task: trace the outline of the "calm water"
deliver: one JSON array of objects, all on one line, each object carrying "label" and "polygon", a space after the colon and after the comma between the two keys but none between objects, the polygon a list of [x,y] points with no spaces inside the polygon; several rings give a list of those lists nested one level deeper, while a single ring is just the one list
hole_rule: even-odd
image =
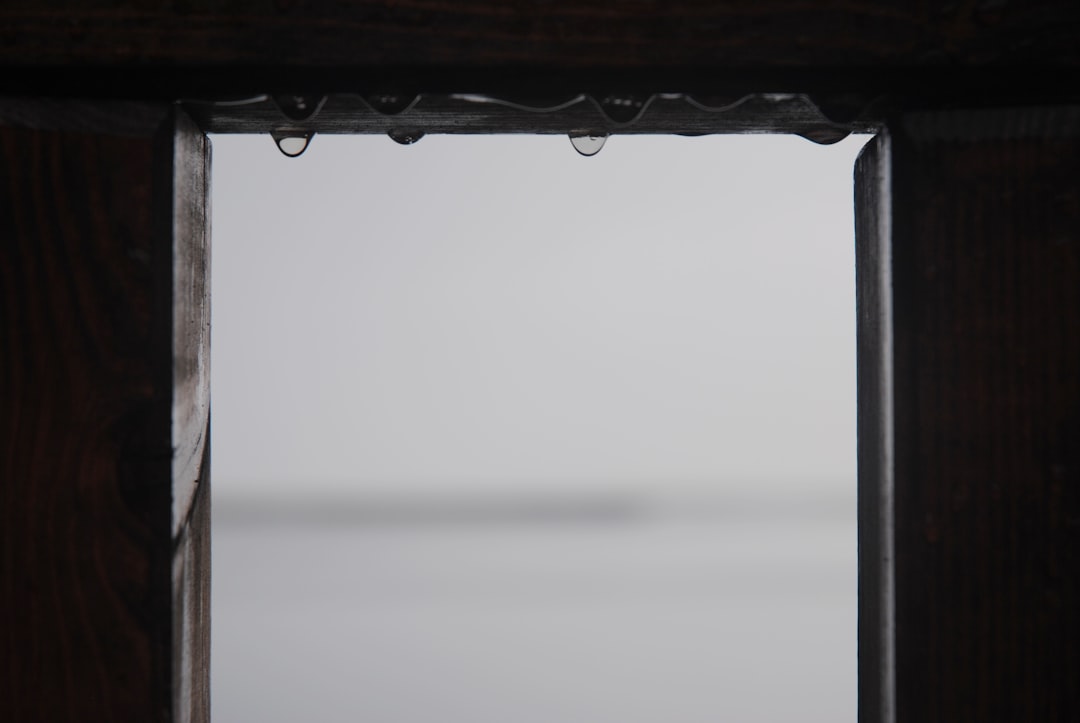
[{"label": "calm water", "polygon": [[856,719],[856,543],[853,505],[790,505],[782,510],[690,500],[654,507],[579,501],[575,504],[350,507],[334,505],[291,512],[224,504],[215,509],[213,601],[213,715],[216,722],[537,723],[844,722]]}]

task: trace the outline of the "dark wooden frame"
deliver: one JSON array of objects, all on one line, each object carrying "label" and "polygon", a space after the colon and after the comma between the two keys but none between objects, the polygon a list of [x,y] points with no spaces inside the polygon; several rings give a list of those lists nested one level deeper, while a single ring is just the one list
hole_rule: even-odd
[{"label": "dark wooden frame", "polygon": [[658,133],[791,132],[828,143],[854,130],[879,133],[856,166],[859,356],[860,722],[975,720],[1066,721],[1080,719],[1080,595],[1076,581],[1080,566],[1080,239],[1080,8],[1066,0],[904,3],[767,0],[743,7],[695,0],[614,4],[602,0],[489,2],[258,0],[90,3],[17,0],[0,9],[0,138],[4,164],[0,211],[0,612],[0,717],[24,720],[207,720],[209,546],[206,237],[208,145],[201,131],[288,133]]},{"label": "dark wooden frame", "polygon": [[4,557],[0,561],[3,663],[0,673],[1,717],[12,720],[138,720],[147,719],[206,720],[209,715],[209,208],[209,140],[182,111],[166,105],[91,104],[92,114],[79,113],[83,107],[9,103],[0,141],[5,164],[0,182],[0,284],[3,288],[0,436],[5,440],[0,497]]}]

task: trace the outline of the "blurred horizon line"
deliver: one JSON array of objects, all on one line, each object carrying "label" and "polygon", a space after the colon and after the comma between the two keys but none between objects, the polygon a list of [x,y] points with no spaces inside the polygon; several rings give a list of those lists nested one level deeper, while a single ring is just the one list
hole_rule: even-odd
[{"label": "blurred horizon line", "polygon": [[295,489],[285,492],[278,488],[259,493],[213,490],[213,518],[216,523],[233,525],[302,524],[365,526],[582,523],[636,524],[674,520],[710,522],[816,521],[833,522],[856,519],[854,482],[850,488],[817,488],[758,490],[673,485],[628,489],[572,489],[562,484],[553,488],[440,490],[435,489],[388,491],[384,489],[359,491]]}]

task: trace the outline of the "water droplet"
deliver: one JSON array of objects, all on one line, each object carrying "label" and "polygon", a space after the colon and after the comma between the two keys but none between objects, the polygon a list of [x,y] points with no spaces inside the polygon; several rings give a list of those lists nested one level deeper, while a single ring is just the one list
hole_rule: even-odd
[{"label": "water droplet", "polygon": [[608,136],[606,134],[592,135],[585,134],[581,135],[570,134],[570,140],[573,146],[578,153],[584,156],[594,156],[602,149],[606,142]]},{"label": "water droplet", "polygon": [[835,128],[821,127],[796,134],[819,145],[830,145],[838,142],[844,139],[849,135],[850,131],[846,129],[839,129]]},{"label": "water droplet", "polygon": [[415,143],[424,137],[424,133],[418,131],[393,129],[387,133],[389,137],[396,142],[402,145],[410,145]]},{"label": "water droplet", "polygon": [[600,108],[609,119],[616,123],[624,124],[636,120],[643,110],[646,103],[645,99],[628,95],[608,95],[599,102]]},{"label": "water droplet", "polygon": [[312,118],[326,100],[325,96],[290,95],[274,95],[274,100],[284,115],[293,121],[302,121]]},{"label": "water droplet", "polygon": [[294,131],[275,131],[270,134],[279,149],[286,157],[297,157],[304,153],[307,148],[314,133],[310,132]]},{"label": "water droplet", "polygon": [[410,109],[419,100],[419,96],[414,94],[402,94],[380,93],[366,96],[365,99],[370,106],[377,112],[384,115],[396,115]]}]

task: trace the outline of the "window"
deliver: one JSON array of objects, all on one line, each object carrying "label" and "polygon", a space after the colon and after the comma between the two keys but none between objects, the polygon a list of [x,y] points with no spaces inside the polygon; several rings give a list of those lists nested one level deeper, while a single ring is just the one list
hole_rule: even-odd
[{"label": "window", "polygon": [[267,138],[216,137],[214,177],[214,719],[290,720],[458,721],[854,720],[856,679],[854,269],[850,167],[864,137],[824,147],[786,136],[614,137],[597,157],[581,158],[559,137],[429,137],[405,149],[382,137],[317,137],[299,160],[281,157]]}]

